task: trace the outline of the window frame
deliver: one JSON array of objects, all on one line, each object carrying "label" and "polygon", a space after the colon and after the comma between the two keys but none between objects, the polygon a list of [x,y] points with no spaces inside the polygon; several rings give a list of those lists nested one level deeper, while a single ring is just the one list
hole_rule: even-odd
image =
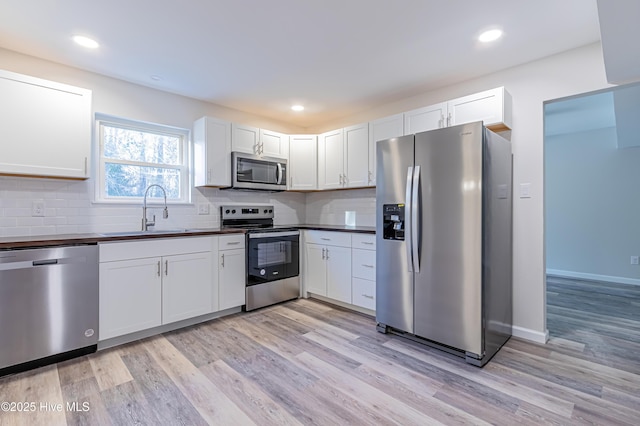
[{"label": "window frame", "polygon": [[[140,166],[145,167],[164,167],[178,169],[181,178],[180,191],[181,199],[167,199],[167,204],[192,204],[191,198],[192,178],[193,150],[191,140],[191,130],[183,128],[108,115],[95,113],[94,171],[96,170],[95,176],[94,203],[119,204],[141,204],[144,197],[107,197],[105,191],[106,168],[105,162]],[[103,129],[104,125],[125,129],[173,136],[181,138],[181,165],[165,165],[158,163],[145,163],[137,161],[121,160],[104,157],[104,142]]]}]

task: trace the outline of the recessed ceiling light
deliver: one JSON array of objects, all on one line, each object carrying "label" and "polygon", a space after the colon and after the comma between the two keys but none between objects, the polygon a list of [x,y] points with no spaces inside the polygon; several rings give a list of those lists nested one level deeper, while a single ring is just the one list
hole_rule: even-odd
[{"label": "recessed ceiling light", "polygon": [[90,38],[83,36],[77,35],[73,37],[74,42],[81,46],[92,49],[98,48],[99,44],[94,40]]},{"label": "recessed ceiling light", "polygon": [[150,78],[155,81],[161,81],[162,79],[162,77],[158,75],[154,74],[155,75],[151,75]]},{"label": "recessed ceiling light", "polygon": [[489,42],[494,41],[501,37],[503,33],[502,30],[498,29],[494,29],[483,32],[477,39],[481,42]]},{"label": "recessed ceiling light", "polygon": [[304,110],[304,106],[302,105],[294,105],[290,108],[294,111],[302,111]]}]

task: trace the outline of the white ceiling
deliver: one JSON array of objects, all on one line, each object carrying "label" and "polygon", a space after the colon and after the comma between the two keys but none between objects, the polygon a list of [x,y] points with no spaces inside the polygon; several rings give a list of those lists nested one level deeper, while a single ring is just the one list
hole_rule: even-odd
[{"label": "white ceiling", "polygon": [[[372,107],[598,41],[600,37],[596,0],[186,0],[108,0],[2,0],[0,4],[0,47],[151,87],[199,99],[304,127],[318,126]],[[481,45],[474,40],[480,32],[490,27],[501,27],[506,34],[493,45]],[[98,50],[88,51],[73,44],[70,37],[75,34],[91,36],[102,45]],[[303,103],[307,108],[302,114],[290,111],[292,103]],[[161,81],[153,81],[152,75],[161,76]]]}]

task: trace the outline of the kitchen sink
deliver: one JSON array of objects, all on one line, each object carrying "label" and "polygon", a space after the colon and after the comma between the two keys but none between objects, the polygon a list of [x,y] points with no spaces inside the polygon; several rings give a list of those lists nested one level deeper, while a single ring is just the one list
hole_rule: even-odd
[{"label": "kitchen sink", "polygon": [[198,232],[206,232],[206,229],[184,228],[178,228],[176,229],[161,229],[157,230],[137,231],[125,231],[107,232],[101,233],[99,234],[106,237],[127,236],[154,235],[169,234],[191,233]]}]

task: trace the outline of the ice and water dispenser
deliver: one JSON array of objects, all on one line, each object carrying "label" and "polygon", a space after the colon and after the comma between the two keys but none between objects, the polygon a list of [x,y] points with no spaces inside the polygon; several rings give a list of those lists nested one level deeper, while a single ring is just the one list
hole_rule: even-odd
[{"label": "ice and water dispenser", "polygon": [[383,204],[383,239],[390,240],[404,240],[404,234],[405,208],[405,204]]}]

